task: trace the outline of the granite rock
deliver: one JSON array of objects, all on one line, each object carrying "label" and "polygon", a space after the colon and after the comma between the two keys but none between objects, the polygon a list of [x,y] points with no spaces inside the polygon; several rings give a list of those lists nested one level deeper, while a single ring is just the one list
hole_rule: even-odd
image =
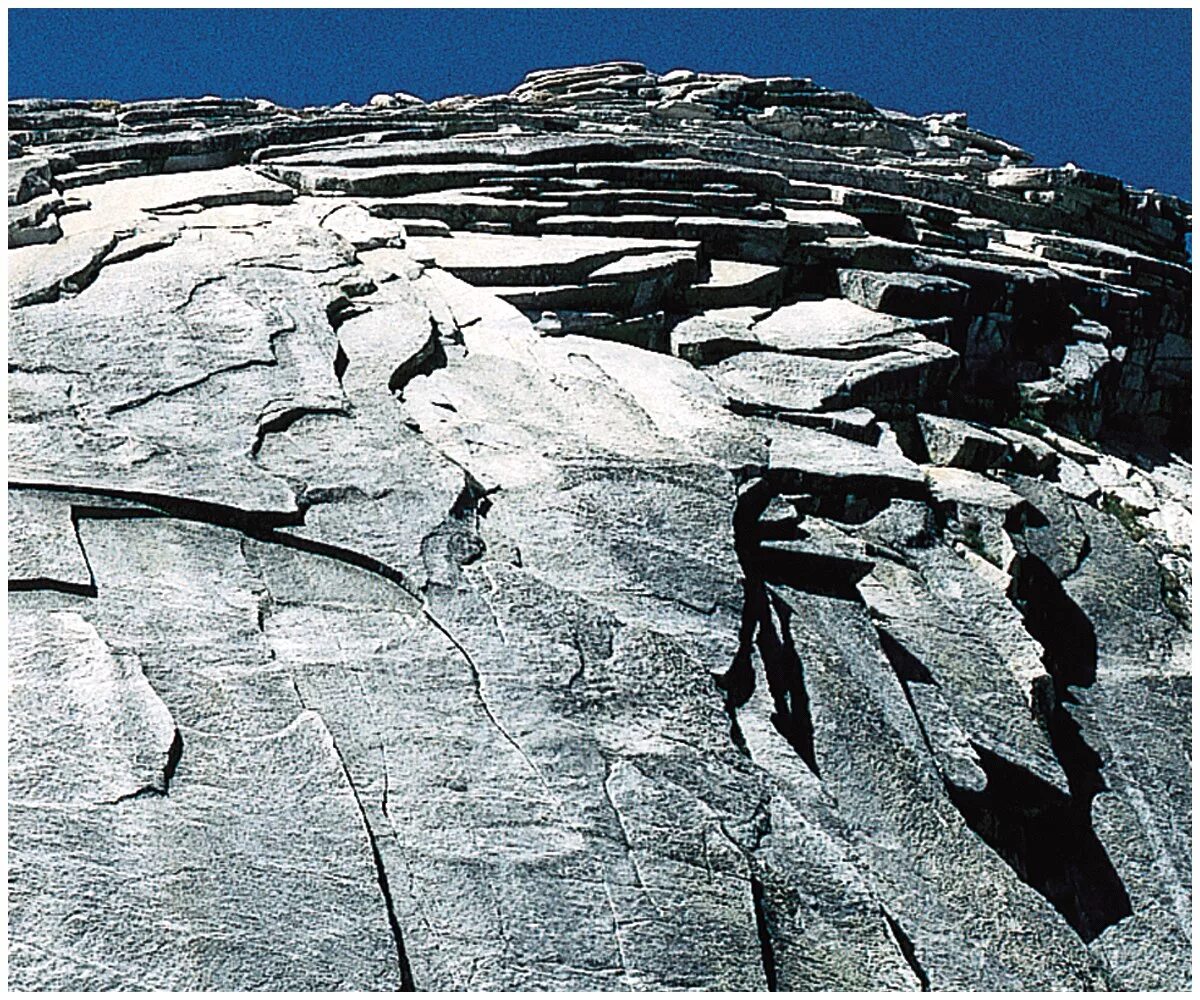
[{"label": "granite rock", "polygon": [[532,72],[511,93],[425,101],[398,91],[328,108],[288,109],[260,99],[11,102],[9,116],[9,986],[23,989],[518,990],[1184,990],[1190,985],[1190,204],[1073,167],[1051,168],[957,114],[911,116],[802,78],[741,76],[613,62]]}]

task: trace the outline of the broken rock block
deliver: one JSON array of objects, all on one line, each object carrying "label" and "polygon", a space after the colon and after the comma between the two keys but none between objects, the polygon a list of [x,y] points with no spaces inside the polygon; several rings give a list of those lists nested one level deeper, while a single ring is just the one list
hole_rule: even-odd
[{"label": "broken rock block", "polygon": [[879,272],[849,268],[839,271],[838,277],[841,293],[847,299],[868,309],[897,316],[920,318],[954,315],[960,312],[965,304],[969,286],[962,282],[931,275],[900,272]]},{"label": "broken rock block", "polygon": [[912,411],[922,400],[938,398],[952,374],[957,356],[953,350],[930,341],[920,341],[907,348],[887,351],[861,359],[783,354],[759,351],[738,353],[714,366],[712,376],[739,408],[756,413],[783,413],[795,411],[829,411],[863,406],[879,413]]},{"label": "broken rock block", "polygon": [[987,431],[960,420],[928,414],[919,414],[917,418],[925,448],[932,464],[980,471],[999,466],[1008,449],[1005,440]]}]

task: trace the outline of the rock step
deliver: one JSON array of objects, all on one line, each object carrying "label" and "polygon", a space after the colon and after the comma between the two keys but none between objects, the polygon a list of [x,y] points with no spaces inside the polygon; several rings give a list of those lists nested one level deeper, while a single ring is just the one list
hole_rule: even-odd
[{"label": "rock step", "polygon": [[607,186],[602,179],[577,179],[569,183],[563,180],[550,180],[538,194],[555,198],[566,198],[571,206],[581,214],[603,214],[596,210],[614,202],[652,201],[682,206],[687,208],[737,211],[761,203],[759,197],[751,192],[728,190],[723,186],[684,191],[668,188]]},{"label": "rock step", "polygon": [[448,165],[457,163],[486,162],[500,164],[500,169],[544,165],[551,168],[593,162],[610,162],[617,156],[625,163],[662,155],[669,148],[663,143],[641,137],[623,140],[574,134],[516,134],[505,132],[472,132],[436,139],[387,141],[346,145],[341,148],[325,148],[295,153],[272,151],[271,162],[281,166],[373,167],[416,165]]},{"label": "rock step", "polygon": [[624,318],[593,315],[586,319],[580,318],[588,314],[557,313],[546,311],[536,318],[532,312],[526,314],[534,321],[534,328],[546,335],[562,335],[574,333],[585,333],[588,337],[627,345],[658,353],[667,353],[666,316],[661,312]]},{"label": "rock step", "polygon": [[935,320],[910,320],[875,313],[845,299],[829,298],[794,302],[774,310],[757,313],[743,309],[716,310],[684,321],[672,332],[673,349],[681,356],[699,363],[711,363],[712,359],[733,350],[762,350],[850,361],[867,359],[894,352],[921,351],[933,342],[941,343],[949,340],[950,322],[947,318]]},{"label": "rock step", "polygon": [[590,272],[584,284],[542,287],[491,287],[486,290],[528,313],[538,315],[545,311],[578,311],[602,310],[624,317],[656,310],[665,305],[680,307],[688,288],[697,277],[700,263],[691,251],[668,251],[625,256],[601,265]]},{"label": "rock step", "polygon": [[538,232],[584,236],[624,236],[651,239],[677,239],[700,242],[706,254],[763,263],[777,263],[783,256],[789,233],[789,224],[776,220],[758,220],[695,216],[630,216],[551,216],[537,221]]},{"label": "rock step", "polygon": [[928,484],[919,466],[905,458],[895,445],[871,445],[835,434],[793,424],[782,424],[773,429],[769,451],[769,476],[781,492],[794,492],[819,495],[844,496],[848,494],[886,498],[923,498],[929,495]]},{"label": "rock step", "polygon": [[567,202],[550,200],[534,200],[484,193],[490,189],[474,188],[470,189],[455,189],[410,195],[395,199],[358,199],[371,214],[384,218],[398,219],[421,218],[438,219],[453,229],[466,229],[474,222],[500,222],[523,227],[531,227],[538,219],[561,212],[567,208]]},{"label": "rock step", "polygon": [[148,172],[148,165],[143,160],[123,160],[55,174],[55,183],[64,189],[69,189],[97,184],[102,184],[112,180],[141,175]]},{"label": "rock step", "polygon": [[776,305],[783,291],[785,269],[777,266],[741,261],[714,258],[709,261],[710,276],[687,289],[686,300],[689,307],[698,310],[715,310],[733,307],[758,305],[768,307]]},{"label": "rock step", "polygon": [[725,357],[709,369],[709,373],[727,395],[735,412],[773,417],[798,412],[825,412],[866,406],[885,419],[907,415],[944,397],[946,385],[958,366],[958,355],[953,349],[928,341],[864,358],[827,357],[767,351],[758,344],[734,341],[725,352]]},{"label": "rock step", "polygon": [[414,252],[471,284],[489,286],[519,285],[524,286],[581,285],[597,269],[627,256],[679,251],[699,257],[700,246],[691,241],[549,235],[540,237],[481,234],[457,234],[450,239],[418,242],[413,248]]}]

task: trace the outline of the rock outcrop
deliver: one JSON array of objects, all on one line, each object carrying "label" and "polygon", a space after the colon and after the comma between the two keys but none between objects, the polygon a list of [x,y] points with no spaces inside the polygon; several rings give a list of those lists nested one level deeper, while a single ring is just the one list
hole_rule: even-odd
[{"label": "rock outcrop", "polygon": [[381,93],[361,107],[286,109],[262,100],[12,101],[9,112],[9,970],[14,989],[1183,989],[1190,983],[1190,205],[1073,167],[1049,168],[955,114],[914,118],[799,78],[756,79],[617,63],[532,73],[509,94],[434,101]]}]

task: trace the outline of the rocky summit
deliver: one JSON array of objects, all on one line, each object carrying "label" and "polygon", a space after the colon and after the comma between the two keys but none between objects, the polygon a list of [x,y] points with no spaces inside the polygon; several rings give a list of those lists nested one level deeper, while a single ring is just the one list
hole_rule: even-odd
[{"label": "rocky summit", "polygon": [[509,94],[435,100],[380,93],[364,106],[288,109],[263,100],[15,101],[9,104],[9,971],[16,989],[740,990],[1185,988],[1191,980],[1190,204],[1069,165],[1050,169],[956,113],[915,118],[803,79],[710,74],[617,63],[533,72]]}]

